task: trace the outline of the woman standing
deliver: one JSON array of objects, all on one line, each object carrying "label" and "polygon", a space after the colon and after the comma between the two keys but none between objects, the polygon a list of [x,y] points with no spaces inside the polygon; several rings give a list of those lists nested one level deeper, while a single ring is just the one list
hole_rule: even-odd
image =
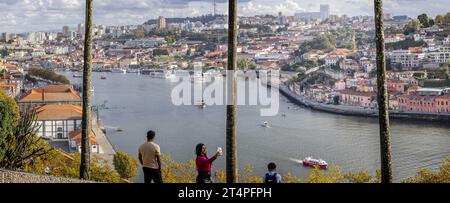
[{"label": "woman standing", "polygon": [[209,158],[207,156],[206,146],[202,143],[198,143],[196,147],[196,154],[197,156],[196,161],[196,165],[198,173],[197,179],[197,183],[212,183],[211,178],[211,168],[212,162],[216,160],[220,155],[221,157],[221,150],[219,147],[218,151],[213,157]]}]

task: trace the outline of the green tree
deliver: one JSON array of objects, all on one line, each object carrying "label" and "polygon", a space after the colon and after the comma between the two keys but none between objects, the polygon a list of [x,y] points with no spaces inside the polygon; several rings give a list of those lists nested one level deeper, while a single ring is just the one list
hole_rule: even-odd
[{"label": "green tree", "polygon": [[[283,183],[381,183],[381,170],[376,170],[375,176],[371,176],[368,171],[342,171],[340,167],[332,164],[327,170],[322,170],[318,168],[314,168],[306,177],[298,177],[289,172],[283,175]],[[194,183],[197,173],[194,159],[181,163],[176,162],[169,156],[163,154],[161,158],[162,160],[162,175],[166,183]],[[404,180],[403,182],[437,183],[450,183],[450,157],[442,163],[438,172],[431,172],[425,169],[423,169],[415,176]],[[247,164],[241,171],[240,169],[238,175],[240,181],[244,183],[261,183],[263,179],[259,176],[255,176],[253,172],[253,166]],[[215,182],[222,183],[226,182],[226,173],[221,169],[216,169],[213,173],[213,177],[215,178]]]},{"label": "green tree", "polygon": [[243,57],[239,57],[237,61],[237,67],[242,70],[255,69],[256,69],[256,63],[252,61],[247,58]]},{"label": "green tree", "polygon": [[434,25],[434,23],[433,19],[432,19],[427,16],[428,15],[424,13],[424,14],[419,15],[417,18],[422,26],[425,27],[430,27]]},{"label": "green tree", "polygon": [[113,160],[113,164],[115,169],[118,173],[122,179],[129,180],[130,180],[136,176],[137,176],[138,172],[138,161],[134,158],[124,152],[117,152],[114,156]]},{"label": "green tree", "polygon": [[342,181],[346,178],[345,177],[342,173],[341,168],[338,166],[330,166],[327,172],[325,173],[321,171],[322,170],[317,167],[315,167],[310,173],[306,180],[306,183],[337,183]]},{"label": "green tree", "polygon": [[294,55],[299,56],[309,51],[313,50],[332,49],[336,47],[336,40],[333,36],[333,35],[329,33],[324,33],[326,34],[320,34],[316,35],[314,39],[310,41],[306,41],[301,44],[299,50],[297,50],[294,54]]},{"label": "green tree", "polygon": [[440,170],[437,172],[432,172],[427,169],[422,169],[414,176],[406,179],[401,182],[408,183],[450,183],[450,158],[447,158],[440,166]]},{"label": "green tree", "polygon": [[[70,82],[65,76],[56,74],[54,71],[46,69],[40,68],[32,68],[28,71],[28,78],[32,78],[29,76],[33,76],[48,80],[59,83],[66,84],[70,84]],[[34,81],[34,79],[31,79],[31,81]]]},{"label": "green tree", "polygon": [[[35,159],[24,167],[23,170],[27,172],[35,173],[39,174],[70,178],[79,178],[80,158],[81,160],[80,154],[69,155],[59,150],[53,150],[45,155]],[[123,182],[120,177],[118,173],[114,170],[106,160],[97,156],[93,156],[90,164],[91,180],[93,181],[111,183],[118,183]]]},{"label": "green tree", "polygon": [[21,115],[20,115],[18,106],[12,98],[0,91],[0,168],[17,169],[22,167],[31,160],[47,153],[51,149],[42,144],[43,141],[39,139],[36,135],[37,130],[39,126],[35,124],[36,112],[33,110],[27,111]]},{"label": "green tree", "polygon": [[145,37],[145,33],[144,29],[140,28],[133,30],[129,35],[129,37],[136,39],[144,38]]},{"label": "green tree", "polygon": [[173,44],[174,42],[175,44],[176,38],[177,37],[170,35],[168,36],[166,36],[165,39],[166,43],[169,45]]},{"label": "green tree", "polygon": [[1,71],[0,69],[0,78],[3,78],[6,74],[6,69],[2,69]]},{"label": "green tree", "polygon": [[422,40],[416,41],[412,39],[405,39],[405,40],[397,42],[391,43],[387,43],[386,46],[387,49],[394,49],[392,50],[401,49],[408,49],[412,47],[421,47],[426,45],[426,43]]},{"label": "green tree", "polygon": [[450,80],[450,74],[449,67],[442,67],[437,70],[443,75],[443,76],[446,80]]},{"label": "green tree", "polygon": [[438,25],[443,25],[445,23],[445,19],[444,16],[441,15],[437,15],[435,18],[435,23]]},{"label": "green tree", "polygon": [[450,12],[448,12],[444,17],[444,23],[446,24],[450,24]]},{"label": "green tree", "polygon": [[348,180],[351,183],[367,183],[371,182],[373,178],[371,177],[367,171],[358,171],[356,172],[347,172],[344,174],[344,178]]},{"label": "green tree", "polygon": [[418,20],[413,20],[411,21],[407,24],[405,25],[403,30],[405,35],[408,35],[415,32],[419,29],[420,25],[420,21]]},{"label": "green tree", "polygon": [[13,130],[18,124],[20,118],[19,115],[19,109],[14,99],[5,94],[1,89],[0,91],[0,160],[3,160],[5,155],[7,146],[8,146],[7,139],[13,134]]},{"label": "green tree", "polygon": [[26,165],[30,161],[34,159],[44,155],[51,151],[51,147],[42,143],[46,141],[42,141],[36,134],[39,128],[35,121],[36,121],[36,114],[37,114],[35,110],[31,110],[22,114],[21,118],[18,124],[14,128],[13,133],[6,137],[6,141],[5,152],[4,156],[0,161],[0,168],[14,169],[19,169]]}]

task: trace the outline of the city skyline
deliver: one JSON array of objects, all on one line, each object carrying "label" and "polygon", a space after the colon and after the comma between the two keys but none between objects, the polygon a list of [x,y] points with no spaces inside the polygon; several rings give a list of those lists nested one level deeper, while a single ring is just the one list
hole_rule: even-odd
[{"label": "city skyline", "polygon": [[[4,18],[0,19],[0,32],[4,32],[19,33],[31,31],[39,31],[60,30],[62,26],[68,25],[72,28],[83,22],[84,10],[84,1],[80,0],[71,1],[67,0],[50,1],[48,0],[21,0],[17,1],[7,0],[0,0],[0,5],[3,9],[0,13]],[[134,25],[141,24],[150,19],[157,19],[159,15],[166,18],[177,17],[188,17],[209,14],[213,14],[213,0],[106,0],[94,2],[94,20],[96,24],[111,25]],[[265,14],[277,15],[279,11],[286,15],[293,15],[297,12],[308,11],[319,11],[321,4],[330,4],[331,14],[356,16],[357,15],[373,15],[372,7],[373,1],[367,0],[350,0],[337,2],[329,0],[283,0],[279,1],[261,0],[242,0],[239,4],[239,16],[249,16]],[[422,13],[426,13],[431,16],[448,13],[444,5],[450,2],[449,0],[433,0],[429,1],[409,0],[392,0],[385,2],[385,12],[395,15],[406,15],[414,17]],[[217,0],[217,14],[223,14],[227,12],[227,5],[225,0]]]},{"label": "city skyline", "polygon": [[[288,174],[285,183],[335,182],[340,183],[416,183],[448,182],[447,167],[450,162],[450,136],[450,12],[434,19],[433,13],[420,8],[425,15],[405,15],[388,11],[392,4],[387,5],[386,14],[381,11],[381,1],[374,1],[376,17],[355,13],[339,15],[342,9],[337,5],[318,0],[319,6],[305,9],[289,5],[286,10],[272,6],[277,15],[267,16],[254,11],[251,17],[236,16],[236,1],[231,1],[228,16],[214,16],[205,8],[206,17],[170,19],[169,12],[146,18],[148,23],[137,22],[121,27],[117,14],[128,15],[118,0],[115,5],[118,10],[104,11],[110,0],[87,0],[85,21],[77,19],[66,21],[64,16],[83,13],[77,4],[45,5],[46,0],[25,0],[33,5],[40,21],[32,25],[24,18],[19,21],[23,29],[55,27],[53,32],[0,33],[0,117],[4,118],[0,124],[0,182],[42,182],[24,175],[43,178],[42,183],[56,177],[55,182],[66,182],[62,178],[78,178],[101,182],[148,182],[147,169],[136,172],[145,157],[136,150],[149,141],[145,136],[154,132],[165,153],[157,165],[166,182],[180,183],[201,182],[202,173],[209,175],[202,169],[197,177],[192,173],[203,166],[191,164],[199,160],[199,142],[208,144],[208,149],[218,147],[218,156],[224,146],[226,159],[218,160],[211,170],[215,182],[262,183],[267,163],[277,163],[277,173]],[[160,0],[182,10],[212,0]],[[56,15],[62,12],[60,6],[74,6],[53,23],[46,22],[43,9]],[[129,12],[151,11],[143,4],[136,4]],[[92,1],[98,2],[97,20],[93,22]],[[329,168],[332,176],[326,171],[319,178],[317,170]],[[113,20],[102,22],[109,13],[114,13]],[[246,0],[243,5],[267,0]],[[23,8],[24,16],[29,15],[29,8]],[[17,174],[21,179],[11,178],[10,174]],[[7,5],[18,6],[12,0]],[[215,0],[223,5],[227,0]],[[51,153],[50,149],[58,149],[58,153]],[[385,2],[407,2],[389,0]],[[261,12],[268,13],[262,6]]]}]

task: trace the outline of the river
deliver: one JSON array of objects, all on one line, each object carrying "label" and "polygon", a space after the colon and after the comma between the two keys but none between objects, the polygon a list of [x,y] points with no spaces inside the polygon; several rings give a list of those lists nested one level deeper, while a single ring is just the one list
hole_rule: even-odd
[{"label": "river", "polygon": [[[240,168],[248,164],[253,164],[255,175],[263,176],[268,162],[275,162],[281,174],[289,172],[301,177],[308,175],[311,169],[300,166],[299,161],[308,156],[325,159],[329,164],[339,165],[343,170],[368,170],[373,176],[380,165],[378,123],[377,118],[367,118],[338,115],[315,111],[296,106],[280,95],[279,115],[271,117],[260,117],[260,106],[238,106],[238,160]],[[109,108],[100,110],[100,116],[107,129],[107,135],[114,147],[137,157],[137,149],[146,139],[146,132],[151,129],[156,131],[156,141],[161,147],[162,152],[171,156],[175,161],[182,162],[195,158],[194,151],[195,145],[200,142],[206,143],[211,155],[219,145],[225,150],[225,106],[208,106],[203,110],[193,106],[176,106],[172,104],[170,92],[177,83],[172,83],[167,80],[154,78],[144,75],[108,73],[93,73],[94,104],[105,104]],[[441,162],[450,155],[450,123],[440,123],[391,120],[393,177],[396,182],[413,175],[421,168],[438,169]],[[225,169],[225,160],[223,156],[214,164],[214,168]],[[63,73],[74,83],[81,83],[81,78],[73,78],[71,72]],[[143,174],[140,169],[136,182],[143,182]],[[267,120],[272,128],[264,128],[259,125]],[[117,132],[114,128],[122,128],[123,132]],[[100,76],[106,76],[107,80],[101,80]]]}]

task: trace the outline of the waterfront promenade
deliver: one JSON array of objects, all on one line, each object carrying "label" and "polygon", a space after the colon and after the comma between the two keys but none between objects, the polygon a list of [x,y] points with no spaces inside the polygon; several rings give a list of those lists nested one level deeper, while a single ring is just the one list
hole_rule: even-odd
[{"label": "waterfront promenade", "polygon": [[94,155],[104,159],[107,160],[108,164],[112,167],[113,167],[113,158],[116,153],[116,152],[112,145],[106,136],[106,135],[102,130],[102,124],[97,122],[97,119],[93,119],[92,122],[92,128],[96,137],[96,139],[100,147],[100,152],[102,153],[96,154],[92,154]]},{"label": "waterfront promenade", "polygon": [[[319,103],[311,100],[301,95],[295,93],[285,84],[279,84],[279,91],[294,103],[300,105],[308,107],[315,110],[332,113],[344,115],[358,116],[371,117],[378,117],[378,110],[376,109],[366,108],[353,106],[339,105]],[[397,110],[390,110],[389,113],[391,118],[400,119],[407,119],[424,120],[446,122],[450,122],[450,113],[441,113],[407,112],[401,112]]]}]

